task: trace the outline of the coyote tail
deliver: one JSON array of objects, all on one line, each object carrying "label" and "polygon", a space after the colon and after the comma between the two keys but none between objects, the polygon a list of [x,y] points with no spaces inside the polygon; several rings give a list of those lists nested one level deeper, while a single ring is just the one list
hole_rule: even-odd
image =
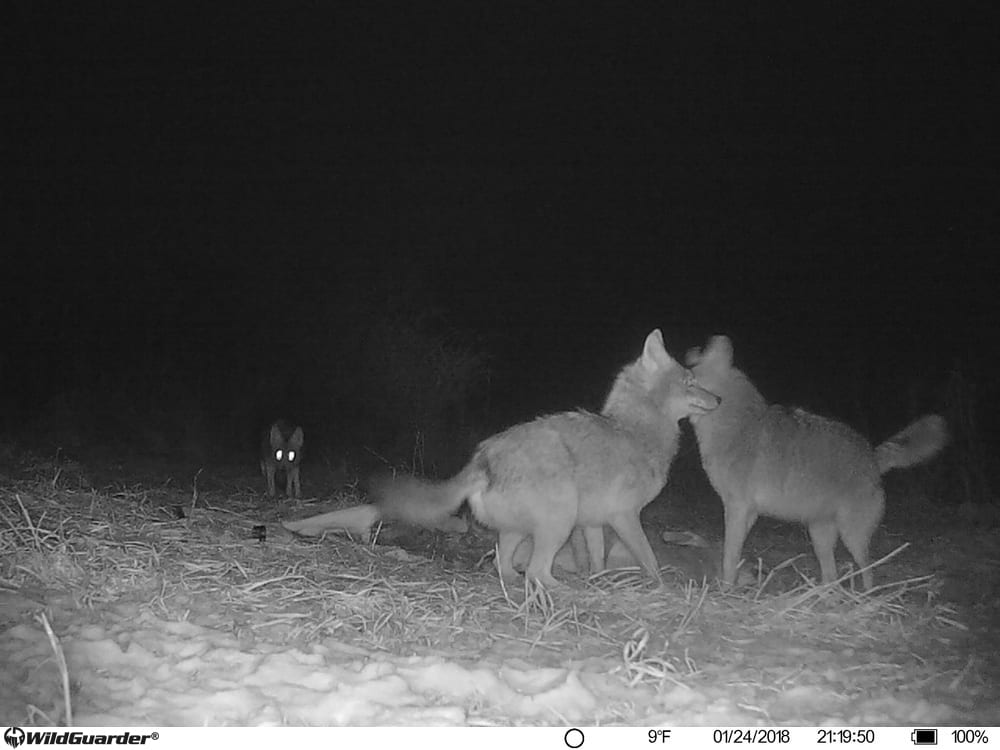
[{"label": "coyote tail", "polygon": [[436,527],[444,519],[453,514],[470,495],[486,488],[487,482],[485,474],[476,468],[474,461],[451,479],[440,481],[427,480],[408,475],[392,477],[384,476],[372,479],[368,487],[372,503],[380,510],[381,518],[424,527]]},{"label": "coyote tail", "polygon": [[937,415],[930,415],[921,418],[877,446],[874,452],[879,471],[882,475],[895,468],[904,468],[918,464],[931,458],[944,448],[949,439],[947,425],[944,419]]}]

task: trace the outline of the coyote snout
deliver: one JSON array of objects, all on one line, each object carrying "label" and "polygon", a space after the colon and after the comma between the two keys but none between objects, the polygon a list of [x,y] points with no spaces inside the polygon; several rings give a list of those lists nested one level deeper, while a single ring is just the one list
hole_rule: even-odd
[{"label": "coyote snout", "polygon": [[702,387],[690,371],[685,371],[682,401],[676,412],[668,415],[679,419],[690,417],[695,417],[709,413],[717,409],[721,402],[721,397]]},{"label": "coyote snout", "polygon": [[[807,524],[825,584],[836,579],[834,551],[839,536],[861,569],[867,568],[869,541],[883,514],[884,498],[881,475],[893,468],[903,468],[931,458],[947,443],[947,429],[941,416],[925,416],[874,449],[863,436],[842,423],[801,410],[768,404],[750,380],[732,364],[732,345],[727,337],[715,336],[704,350],[689,351],[687,361],[699,383],[721,396],[721,405],[714,411],[692,419],[706,473],[724,503],[725,522],[723,581],[728,584],[734,583],[743,543],[759,514]],[[862,578],[866,590],[872,586],[872,571],[863,569]]]},{"label": "coyote snout", "polygon": [[267,494],[271,497],[276,496],[275,475],[281,470],[285,475],[285,493],[287,497],[299,498],[301,494],[300,477],[300,465],[304,440],[302,427],[292,425],[284,420],[278,420],[262,435],[260,466],[266,485]]}]

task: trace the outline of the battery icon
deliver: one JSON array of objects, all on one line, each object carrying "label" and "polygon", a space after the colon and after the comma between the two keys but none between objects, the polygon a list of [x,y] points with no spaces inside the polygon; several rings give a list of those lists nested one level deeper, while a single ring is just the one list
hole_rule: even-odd
[{"label": "battery icon", "polygon": [[919,728],[913,730],[911,734],[911,740],[914,745],[937,745],[937,728]]}]

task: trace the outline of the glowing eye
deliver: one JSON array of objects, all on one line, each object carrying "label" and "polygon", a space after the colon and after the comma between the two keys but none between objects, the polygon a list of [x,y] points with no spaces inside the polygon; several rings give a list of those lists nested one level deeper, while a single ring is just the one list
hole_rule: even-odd
[{"label": "glowing eye", "polygon": [[295,451],[293,450],[289,450],[287,455],[288,461],[293,462],[294,462],[295,458]]},{"label": "glowing eye", "polygon": [[281,461],[282,460],[283,452],[281,449],[277,449],[275,453],[275,457],[277,461]]}]

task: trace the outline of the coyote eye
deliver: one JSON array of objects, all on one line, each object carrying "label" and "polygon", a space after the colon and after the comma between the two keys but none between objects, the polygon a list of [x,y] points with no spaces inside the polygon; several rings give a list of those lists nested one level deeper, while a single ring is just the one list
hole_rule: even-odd
[{"label": "coyote eye", "polygon": [[282,460],[283,452],[281,449],[277,449],[275,453],[275,457],[277,461],[281,461]]},{"label": "coyote eye", "polygon": [[293,462],[294,462],[295,458],[295,451],[293,450],[289,450],[287,455],[288,461]]}]

